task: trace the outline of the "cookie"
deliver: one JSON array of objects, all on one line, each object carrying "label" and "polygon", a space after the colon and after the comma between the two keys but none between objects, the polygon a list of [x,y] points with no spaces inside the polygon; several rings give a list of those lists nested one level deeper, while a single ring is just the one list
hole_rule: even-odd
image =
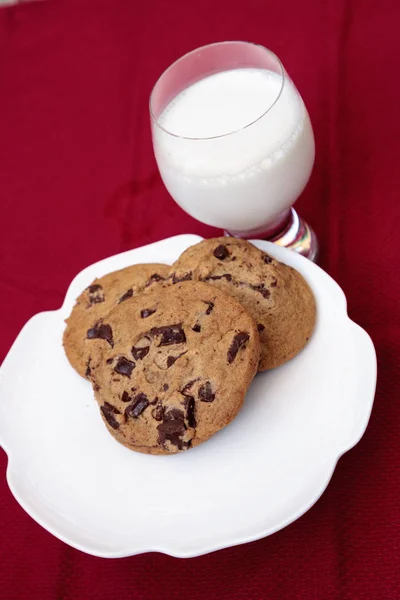
[{"label": "cookie", "polygon": [[109,343],[106,329],[101,326],[101,321],[114,306],[123,302],[135,295],[165,279],[169,275],[170,267],[163,264],[138,264],[113,272],[93,281],[82,293],[77,299],[70,316],[66,321],[66,327],[63,337],[63,344],[66,355],[72,367],[83,377],[87,377],[90,371],[89,358],[86,351],[84,342],[87,336],[97,339],[100,344]]},{"label": "cookie", "polygon": [[136,451],[153,454],[172,454],[199,445],[232,421],[241,408],[247,390],[256,372],[260,356],[259,336],[254,320],[236,300],[216,288],[201,282],[183,282],[139,296],[115,307],[101,325],[107,328],[110,343],[92,347],[90,338],[85,343],[91,353],[91,371],[90,376],[103,419],[110,433],[121,443]]},{"label": "cookie", "polygon": [[282,365],[298,354],[308,341],[314,328],[316,316],[316,306],[312,292],[305,280],[297,271],[261,251],[246,240],[226,237],[221,237],[202,241],[186,250],[174,264],[171,270],[170,283],[185,280],[203,281],[220,289],[229,294],[242,304],[255,320],[260,334],[261,350],[260,371],[271,369]]}]

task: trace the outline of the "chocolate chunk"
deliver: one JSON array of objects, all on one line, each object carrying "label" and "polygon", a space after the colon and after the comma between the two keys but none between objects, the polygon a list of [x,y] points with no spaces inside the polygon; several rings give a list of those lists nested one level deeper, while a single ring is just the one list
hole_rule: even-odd
[{"label": "chocolate chunk", "polygon": [[233,256],[231,259],[231,261],[236,261],[237,257],[236,259],[236,256]]},{"label": "chocolate chunk", "polygon": [[87,334],[87,339],[103,339],[109,343],[112,348],[114,346],[112,329],[110,325],[97,322],[92,328],[88,329]]},{"label": "chocolate chunk", "polygon": [[181,325],[181,323],[177,324],[159,327],[151,329],[150,334],[155,336],[156,335],[161,335],[161,340],[158,346],[164,346],[183,343],[186,342],[186,337]]},{"label": "chocolate chunk", "polygon": [[93,284],[95,285],[92,285],[87,288],[89,304],[91,305],[99,303],[104,302],[105,298],[102,286],[98,284]]},{"label": "chocolate chunk", "polygon": [[135,363],[122,356],[118,360],[113,370],[120,374],[125,376],[130,377],[132,372],[135,367]]},{"label": "chocolate chunk", "polygon": [[270,255],[264,254],[262,256],[263,261],[267,264],[271,264],[273,261],[272,257],[268,256]]},{"label": "chocolate chunk", "polygon": [[177,276],[176,273],[173,274],[172,279],[172,283],[174,284],[185,281],[192,280],[192,273],[190,270],[189,272],[184,274],[181,276]]},{"label": "chocolate chunk", "polygon": [[162,421],[163,419],[163,408],[161,404],[159,405],[158,405],[153,409],[151,413],[153,418],[158,421]]},{"label": "chocolate chunk", "polygon": [[179,449],[188,448],[190,444],[183,442],[182,438],[186,430],[183,412],[177,409],[174,409],[168,413],[164,413],[164,421],[157,426],[159,443],[163,445],[168,441]]},{"label": "chocolate chunk", "polygon": [[193,327],[192,330],[195,332],[199,332],[201,331],[201,327],[200,324],[196,323]]},{"label": "chocolate chunk", "polygon": [[156,273],[152,274],[146,284],[146,288],[147,287],[151,285],[155,282],[163,281],[165,280],[164,277],[163,277]]},{"label": "chocolate chunk", "polygon": [[187,353],[187,351],[185,351],[176,356],[168,356],[167,359],[167,368],[170,368],[179,358]]},{"label": "chocolate chunk", "polygon": [[141,314],[141,318],[146,318],[150,316],[156,312],[156,309],[143,309],[140,314]]},{"label": "chocolate chunk", "polygon": [[168,356],[167,361],[167,368],[169,368],[174,364],[177,359],[177,358],[172,356]]},{"label": "chocolate chunk", "polygon": [[101,407],[100,409],[105,419],[110,426],[114,429],[118,429],[120,425],[118,421],[116,419],[114,415],[116,414],[120,414],[120,411],[115,407],[106,401]]},{"label": "chocolate chunk", "polygon": [[265,330],[265,326],[263,324],[259,323],[258,322],[257,327],[258,332],[261,332]]},{"label": "chocolate chunk", "polygon": [[138,418],[149,405],[149,401],[147,397],[144,393],[139,393],[133,400],[132,404],[128,406],[125,410],[125,414],[133,418]]},{"label": "chocolate chunk", "polygon": [[214,303],[209,301],[204,301],[208,306],[208,307],[205,313],[207,315],[209,315],[212,311],[214,307]]},{"label": "chocolate chunk", "polygon": [[[177,434],[183,435],[185,428],[183,418],[176,419],[172,418],[169,418],[165,420],[157,427],[158,431],[164,434],[179,433]],[[182,416],[183,417],[183,413],[181,412]]]},{"label": "chocolate chunk", "polygon": [[98,284],[93,284],[95,285],[92,285],[87,288],[90,294],[94,294],[99,291],[102,290],[102,286]]},{"label": "chocolate chunk", "polygon": [[[167,441],[178,448],[178,450],[187,450],[190,446],[191,442],[185,442],[181,439],[185,433],[185,423],[182,421],[164,421],[157,426],[158,432],[158,443],[164,446]],[[163,427],[165,424],[165,428]]]},{"label": "chocolate chunk", "polygon": [[184,395],[184,396],[188,395],[187,393],[191,388],[196,381],[198,381],[198,379],[194,379],[194,380],[189,381],[182,389],[180,393]]},{"label": "chocolate chunk", "polygon": [[113,413],[114,414],[121,414],[121,411],[116,407],[108,402],[104,402],[103,407],[105,407],[108,411]]},{"label": "chocolate chunk", "polygon": [[163,386],[163,390],[166,391],[169,389],[169,385],[168,384],[164,384]]},{"label": "chocolate chunk", "polygon": [[106,360],[107,365],[108,364],[112,364],[113,362],[113,358],[110,358]]},{"label": "chocolate chunk", "polygon": [[126,300],[132,297],[133,295],[133,289],[131,288],[129,288],[120,298],[118,302],[118,304],[121,303]]},{"label": "chocolate chunk", "polygon": [[239,350],[245,345],[249,338],[249,334],[243,332],[239,332],[241,333],[236,334],[233,339],[227,354],[228,362],[231,364],[235,359]]},{"label": "chocolate chunk", "polygon": [[163,445],[167,441],[181,449],[188,446],[181,439],[184,434],[186,429],[183,411],[178,408],[173,408],[168,411],[164,411],[164,421],[157,426],[159,442]]},{"label": "chocolate chunk", "polygon": [[[162,443],[169,439],[173,443],[178,446],[176,439],[183,435],[185,431],[184,421],[180,419],[176,420],[171,420],[163,421],[157,428],[159,432],[160,437],[164,437]],[[170,438],[172,437],[176,438],[173,440]]]},{"label": "chocolate chunk", "polygon": [[186,400],[185,404],[186,408],[186,417],[189,427],[193,428],[196,427],[195,412],[195,401],[193,397],[188,397]]},{"label": "chocolate chunk", "polygon": [[124,391],[121,397],[121,401],[125,403],[129,402],[131,401],[131,397],[128,393],[127,391]]},{"label": "chocolate chunk", "polygon": [[177,408],[171,408],[171,409],[166,412],[165,411],[164,419],[167,420],[182,420],[184,419],[184,415],[183,411]]},{"label": "chocolate chunk", "polygon": [[214,249],[213,253],[216,258],[220,260],[224,260],[225,258],[229,257],[229,252],[226,246],[222,244],[221,244]]},{"label": "chocolate chunk", "polygon": [[261,293],[262,296],[267,299],[270,297],[270,292],[266,287],[265,289],[265,285],[263,283],[258,285],[253,285],[249,284],[251,288],[252,289],[260,293]]},{"label": "chocolate chunk", "polygon": [[277,279],[275,278],[273,278],[273,280],[270,285],[272,286],[270,287],[276,287],[277,285]]},{"label": "chocolate chunk", "polygon": [[148,353],[150,349],[150,346],[147,346],[143,347],[132,347],[131,352],[135,360],[142,360]]},{"label": "chocolate chunk", "polygon": [[224,278],[228,281],[230,282],[232,279],[232,278],[231,274],[222,274],[224,275],[208,276],[204,278],[203,277],[203,281],[215,280],[219,280]]},{"label": "chocolate chunk", "polygon": [[215,398],[215,393],[213,393],[212,386],[210,382],[211,381],[208,381],[200,387],[198,393],[199,399],[204,402],[213,402]]},{"label": "chocolate chunk", "polygon": [[85,377],[90,377],[91,371],[90,365],[91,361],[91,358],[89,358],[86,365]]}]

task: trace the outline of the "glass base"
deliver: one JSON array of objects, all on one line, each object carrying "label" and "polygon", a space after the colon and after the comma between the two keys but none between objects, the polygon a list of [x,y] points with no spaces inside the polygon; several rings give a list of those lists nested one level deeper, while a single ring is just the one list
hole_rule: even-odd
[{"label": "glass base", "polygon": [[255,235],[241,235],[230,233],[225,230],[225,235],[229,236],[238,237],[265,239],[294,251],[316,263],[318,255],[318,241],[316,235],[309,225],[299,217],[295,210],[292,207],[285,216],[285,219],[277,232],[276,227],[272,232],[271,229]]}]

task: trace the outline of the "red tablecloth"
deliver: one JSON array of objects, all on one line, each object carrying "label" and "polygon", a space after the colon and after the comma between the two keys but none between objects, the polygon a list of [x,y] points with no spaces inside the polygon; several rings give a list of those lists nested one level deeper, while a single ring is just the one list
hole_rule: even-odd
[{"label": "red tablecloth", "polygon": [[38,311],[59,308],[70,280],[83,267],[106,256],[184,231],[208,235],[218,232],[199,224],[180,211],[163,188],[153,158],[147,111],[149,91],[159,75],[174,59],[199,45],[225,39],[248,39],[268,46],[280,56],[307,102],[316,133],[317,159],[312,181],[297,206],[320,235],[323,267],[344,287],[351,316],[370,333],[377,347],[380,369],[376,401],[368,431],[357,447],[341,459],[326,493],[306,515],[284,530],[264,540],[194,559],[182,560],[156,554],[113,560],[98,559],[75,551],[48,534],[24,513],[10,494],[5,481],[6,455],[1,451],[0,599],[76,600],[91,599],[219,599],[390,600],[400,598],[399,372],[400,330],[400,264],[397,237],[400,218],[400,89],[398,76],[400,4],[392,0],[285,0],[203,0],[196,2],[153,0],[48,0],[0,10],[0,361],[25,321]]}]

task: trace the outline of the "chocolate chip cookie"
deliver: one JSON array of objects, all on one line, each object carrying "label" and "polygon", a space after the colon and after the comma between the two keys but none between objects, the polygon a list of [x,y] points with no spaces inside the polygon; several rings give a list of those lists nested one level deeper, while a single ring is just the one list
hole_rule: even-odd
[{"label": "chocolate chip cookie", "polygon": [[91,366],[90,376],[103,419],[110,433],[121,443],[136,451],[153,454],[172,454],[199,445],[232,421],[241,407],[247,390],[256,372],[260,356],[260,344],[256,323],[243,307],[234,298],[203,282],[183,282],[136,297],[116,306],[100,324],[108,343],[91,347],[92,339],[86,340]]},{"label": "chocolate chip cookie", "polygon": [[81,376],[86,377],[90,374],[90,365],[84,342],[86,338],[101,340],[101,343],[110,344],[110,338],[107,327],[102,325],[102,320],[115,305],[120,304],[145,290],[150,290],[154,285],[168,277],[170,267],[163,264],[138,264],[113,272],[93,281],[82,293],[77,299],[70,316],[66,321],[66,327],[63,337],[64,350],[71,365]]},{"label": "chocolate chip cookie", "polygon": [[246,240],[226,237],[205,240],[187,249],[173,265],[168,282],[172,284],[178,281],[188,280],[203,281],[220,289],[229,294],[242,304],[255,320],[260,334],[261,350],[260,371],[271,369],[285,363],[298,354],[310,338],[315,324],[316,314],[316,306],[312,292],[303,277],[295,270],[261,251]]}]

